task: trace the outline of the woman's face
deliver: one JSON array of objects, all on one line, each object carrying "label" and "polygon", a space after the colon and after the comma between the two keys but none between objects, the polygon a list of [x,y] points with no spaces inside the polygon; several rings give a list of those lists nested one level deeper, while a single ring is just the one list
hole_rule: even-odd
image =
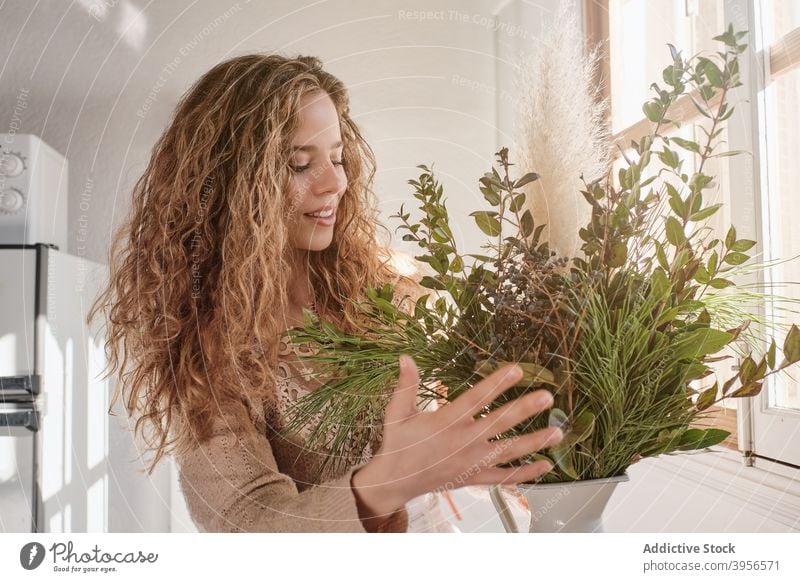
[{"label": "woman's face", "polygon": [[327,248],[332,240],[337,206],[347,186],[347,179],[342,163],[343,151],[338,114],[332,101],[326,92],[318,91],[306,95],[301,101],[301,124],[291,143],[290,164],[292,171],[291,187],[292,201],[289,214],[289,227],[291,242],[294,247],[301,250],[318,251]]}]

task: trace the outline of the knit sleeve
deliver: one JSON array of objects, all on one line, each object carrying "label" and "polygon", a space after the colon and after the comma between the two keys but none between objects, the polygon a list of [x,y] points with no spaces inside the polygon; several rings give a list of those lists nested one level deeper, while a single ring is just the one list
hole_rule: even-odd
[{"label": "knit sleeve", "polygon": [[[291,477],[280,472],[268,438],[258,430],[245,409],[224,412],[215,422],[211,437],[188,452],[177,455],[179,482],[190,514],[199,531],[206,532],[345,532],[366,533],[358,513],[356,499],[351,483],[352,474],[367,463],[355,465],[339,478],[312,486],[300,493]],[[409,517],[404,507],[382,519],[378,532],[406,532]]]}]

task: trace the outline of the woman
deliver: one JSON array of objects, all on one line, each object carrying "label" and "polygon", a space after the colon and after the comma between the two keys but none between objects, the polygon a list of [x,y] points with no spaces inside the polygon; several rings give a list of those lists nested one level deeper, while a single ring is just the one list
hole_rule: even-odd
[{"label": "woman", "polygon": [[350,115],[346,88],[313,57],[288,58],[272,54],[235,57],[212,68],[183,96],[166,131],[155,145],[148,167],[134,188],[131,214],[114,239],[110,256],[110,283],[93,308],[90,318],[101,310],[107,315],[109,366],[119,377],[114,402],[122,394],[128,412],[137,417],[135,431],[153,430],[145,439],[154,454],[149,473],[168,452],[177,456],[181,486],[195,524],[202,531],[407,531],[406,502],[426,492],[476,484],[512,483],[533,480],[551,468],[542,461],[514,469],[495,467],[560,440],[557,428],[491,443],[488,439],[551,405],[552,399],[544,389],[515,401],[483,418],[473,419],[483,406],[516,381],[521,373],[517,366],[502,368],[440,411],[420,412],[415,405],[419,377],[413,360],[402,356],[400,378],[382,419],[377,451],[366,461],[314,483],[310,477],[325,451],[304,451],[301,439],[279,435],[286,406],[280,406],[287,387],[313,389],[314,385],[285,373],[292,355],[280,338],[283,331],[302,322],[302,308],[308,308],[354,332],[363,329],[347,298],[363,297],[364,287],[393,281],[404,295],[419,296],[419,288],[390,265],[388,253],[377,243],[373,156]]}]

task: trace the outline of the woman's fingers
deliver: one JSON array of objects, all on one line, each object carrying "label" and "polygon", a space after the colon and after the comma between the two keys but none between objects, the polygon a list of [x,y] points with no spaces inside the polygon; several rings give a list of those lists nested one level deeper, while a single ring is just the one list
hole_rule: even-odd
[{"label": "woman's fingers", "polygon": [[531,433],[509,438],[500,439],[487,443],[490,448],[486,456],[491,458],[491,463],[495,465],[509,462],[547,447],[555,445],[563,439],[563,434],[560,428],[552,427]]},{"label": "woman's fingers", "polygon": [[420,381],[418,369],[412,357],[404,354],[399,357],[400,363],[400,371],[398,381],[393,394],[385,409],[385,422],[388,423],[402,421],[418,412],[416,402]]},{"label": "woman's fingers", "polygon": [[447,406],[443,408],[448,414],[453,415],[456,419],[473,418],[483,408],[494,400],[503,392],[518,382],[522,377],[522,369],[515,365],[506,365],[493,372]]},{"label": "woman's fingers", "polygon": [[487,438],[500,434],[529,418],[538,414],[553,405],[553,398],[549,391],[541,389],[516,399],[503,405],[490,413],[486,417],[476,420],[476,425],[481,433]]},{"label": "woman's fingers", "polygon": [[537,461],[533,463],[527,463],[519,467],[507,468],[502,468],[494,467],[482,470],[475,474],[470,480],[469,485],[477,485],[514,484],[534,481],[552,469],[552,465],[546,461]]}]

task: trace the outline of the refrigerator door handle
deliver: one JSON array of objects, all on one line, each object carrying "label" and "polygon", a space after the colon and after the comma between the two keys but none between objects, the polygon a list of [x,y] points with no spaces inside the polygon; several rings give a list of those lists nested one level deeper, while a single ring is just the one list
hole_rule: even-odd
[{"label": "refrigerator door handle", "polygon": [[30,374],[19,376],[0,376],[0,402],[5,401],[9,402],[14,401],[29,400],[40,394],[41,382],[40,374]]},{"label": "refrigerator door handle", "polygon": [[26,410],[4,411],[0,411],[0,428],[4,428],[21,427],[26,428],[33,433],[38,431],[40,427],[40,420],[38,411],[34,409],[28,409]]}]

